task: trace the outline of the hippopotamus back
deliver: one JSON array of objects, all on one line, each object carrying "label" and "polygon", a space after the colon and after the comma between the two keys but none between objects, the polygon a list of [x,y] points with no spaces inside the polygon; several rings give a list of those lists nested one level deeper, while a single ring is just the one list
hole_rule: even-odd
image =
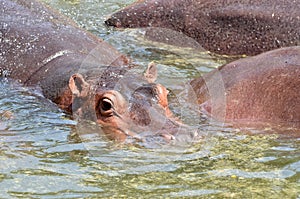
[{"label": "hippopotamus back", "polygon": [[147,31],[146,36],[154,40],[163,41],[169,43],[171,40],[173,45],[185,43],[182,41],[172,41],[172,35],[164,29],[170,29],[186,35],[194,39],[205,49],[218,54],[237,55],[254,55],[280,47],[300,45],[300,0],[291,1],[273,0],[192,0],[143,0],[135,3],[113,14],[105,23],[111,26],[127,28],[156,27]]},{"label": "hippopotamus back", "polygon": [[[39,85],[43,91],[43,94],[48,98],[63,106],[61,103],[61,98],[68,89],[68,82],[71,75],[79,71],[80,67],[85,67],[82,63],[93,50],[97,48],[98,55],[103,54],[97,61],[99,66],[116,65],[128,65],[128,60],[108,44],[104,42],[99,38],[80,28],[71,20],[45,5],[37,1],[21,1],[0,0],[1,10],[0,14],[1,20],[0,24],[1,32],[1,38],[0,47],[1,51],[0,58],[1,58],[0,69],[1,76],[5,76],[16,79],[20,82],[26,85]],[[69,99],[67,103],[71,104]]]},{"label": "hippopotamus back", "polygon": [[300,46],[279,49],[261,54],[256,56],[242,59],[233,62],[222,66],[212,72],[192,81],[191,84],[198,98],[198,102],[205,112],[222,121],[226,121],[236,123],[271,123],[295,126],[300,126]]}]

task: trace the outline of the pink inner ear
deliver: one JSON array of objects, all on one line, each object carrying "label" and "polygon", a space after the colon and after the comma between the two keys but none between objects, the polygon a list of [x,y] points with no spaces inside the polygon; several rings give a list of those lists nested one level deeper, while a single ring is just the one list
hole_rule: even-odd
[{"label": "pink inner ear", "polygon": [[81,74],[76,74],[72,75],[69,81],[69,87],[73,95],[77,96],[78,97],[85,97],[87,96],[89,84],[86,82]]},{"label": "pink inner ear", "polygon": [[149,83],[154,83],[156,81],[157,77],[157,68],[155,63],[154,62],[150,62],[148,65],[146,72],[145,71],[144,76]]}]

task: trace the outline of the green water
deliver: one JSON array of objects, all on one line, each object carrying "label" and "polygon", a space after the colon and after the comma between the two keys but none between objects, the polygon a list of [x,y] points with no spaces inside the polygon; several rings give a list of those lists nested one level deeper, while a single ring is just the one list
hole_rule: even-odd
[{"label": "green water", "polygon": [[56,105],[45,99],[34,89],[26,88],[6,80],[0,80],[0,161],[0,198],[300,198],[300,140],[293,138],[283,138],[273,134],[261,135],[257,130],[242,130],[227,128],[206,118],[199,117],[188,102],[180,99],[188,98],[183,91],[188,80],[210,70],[226,61],[225,59],[211,56],[204,52],[196,52],[190,49],[182,49],[150,42],[143,38],[143,30],[123,30],[117,31],[106,28],[102,23],[108,14],[133,1],[115,1],[45,0],[51,5],[74,19],[80,25],[114,45],[117,49],[131,57],[136,63],[146,66],[150,61],[154,61],[158,64],[159,72],[158,82],[164,84],[171,92],[170,100],[172,109],[182,120],[191,125],[196,126],[203,135],[203,139],[197,141],[171,145],[124,145],[111,142],[104,137],[91,134],[83,135],[77,135],[85,128],[93,129],[93,124],[81,127],[67,115],[57,108]]}]

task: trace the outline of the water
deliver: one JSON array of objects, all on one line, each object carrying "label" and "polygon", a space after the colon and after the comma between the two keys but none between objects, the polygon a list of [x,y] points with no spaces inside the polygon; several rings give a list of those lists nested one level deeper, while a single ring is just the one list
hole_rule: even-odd
[{"label": "water", "polygon": [[188,80],[205,72],[225,62],[225,58],[213,57],[204,52],[200,53],[189,49],[182,49],[149,42],[143,39],[143,30],[129,30],[117,31],[106,29],[102,24],[104,17],[131,1],[112,1],[46,0],[50,5],[60,10],[74,19],[83,27],[100,36],[141,65],[146,65],[151,61],[158,63],[159,73],[158,81],[166,86],[171,92],[171,106],[175,113],[186,122],[194,126],[198,126],[204,138],[196,142],[183,145],[163,145],[159,146],[145,145],[126,145],[114,143],[102,137],[91,134],[77,136],[82,129],[89,128],[94,129],[93,124],[82,127],[61,111],[57,106],[41,96],[37,88],[26,88],[12,81],[1,79],[0,84],[0,144],[1,148],[0,157],[0,198],[194,198],[300,198],[300,139],[280,137],[275,134],[249,134],[255,130],[240,130],[223,127],[219,124],[198,116],[182,98],[186,97],[182,92]]}]

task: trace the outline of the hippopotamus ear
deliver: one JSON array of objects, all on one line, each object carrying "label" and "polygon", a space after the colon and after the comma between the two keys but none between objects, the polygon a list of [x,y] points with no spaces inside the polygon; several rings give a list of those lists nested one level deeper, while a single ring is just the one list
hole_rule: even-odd
[{"label": "hippopotamus ear", "polygon": [[69,87],[73,95],[75,95],[77,97],[86,97],[88,95],[89,85],[84,79],[82,75],[78,73],[71,76],[69,82]]},{"label": "hippopotamus ear", "polygon": [[144,76],[149,83],[154,83],[157,78],[157,68],[155,63],[154,62],[150,62],[148,65],[148,66],[145,73],[144,72]]}]

